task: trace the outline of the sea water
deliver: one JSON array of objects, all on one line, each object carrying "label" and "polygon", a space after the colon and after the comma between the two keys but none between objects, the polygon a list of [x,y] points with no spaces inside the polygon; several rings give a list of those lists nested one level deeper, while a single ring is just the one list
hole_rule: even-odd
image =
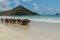
[{"label": "sea water", "polygon": [[40,21],[49,22],[56,23],[60,23],[60,15],[51,16],[47,16],[35,15],[23,15],[19,16],[0,16],[0,18],[5,18],[3,19],[7,18],[11,18],[20,19],[29,19],[35,21]]}]

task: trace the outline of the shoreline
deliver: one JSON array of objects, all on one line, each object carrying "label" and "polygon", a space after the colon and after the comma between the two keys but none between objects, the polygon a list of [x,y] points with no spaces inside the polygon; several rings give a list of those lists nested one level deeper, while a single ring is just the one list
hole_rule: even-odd
[{"label": "shoreline", "polygon": [[55,20],[47,19],[29,19],[32,21],[43,22],[54,23],[60,23],[60,21],[59,20]]}]

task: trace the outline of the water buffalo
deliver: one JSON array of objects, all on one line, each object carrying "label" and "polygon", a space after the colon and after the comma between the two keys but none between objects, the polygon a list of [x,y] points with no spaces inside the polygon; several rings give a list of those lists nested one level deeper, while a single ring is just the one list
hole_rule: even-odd
[{"label": "water buffalo", "polygon": [[6,18],[5,21],[5,23],[9,23],[9,19]]},{"label": "water buffalo", "polygon": [[[30,21],[31,20],[25,19],[21,20],[19,19],[15,19],[9,18],[11,19],[6,18],[5,21],[5,23],[12,23],[16,24],[17,23],[23,25],[27,25]],[[2,23],[4,19],[1,19]]]},{"label": "water buffalo", "polygon": [[18,19],[17,18],[17,23],[21,23],[22,20]]},{"label": "water buffalo", "polygon": [[5,23],[12,23],[16,24],[16,19],[9,18],[11,19],[5,19]]},{"label": "water buffalo", "polygon": [[16,24],[17,20],[16,19],[12,19],[12,23]]},{"label": "water buffalo", "polygon": [[1,19],[1,21],[2,23],[4,19]]},{"label": "water buffalo", "polygon": [[12,18],[10,18],[9,21],[9,23],[13,23]]},{"label": "water buffalo", "polygon": [[27,25],[30,21],[31,20],[25,19],[24,18],[21,22],[21,25]]}]

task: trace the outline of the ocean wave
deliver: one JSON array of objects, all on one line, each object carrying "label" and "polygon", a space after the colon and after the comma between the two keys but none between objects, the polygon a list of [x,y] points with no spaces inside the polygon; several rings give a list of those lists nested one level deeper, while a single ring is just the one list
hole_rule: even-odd
[{"label": "ocean wave", "polygon": [[60,23],[60,20],[56,20],[46,19],[29,19],[33,21],[38,21],[47,22],[56,23]]}]

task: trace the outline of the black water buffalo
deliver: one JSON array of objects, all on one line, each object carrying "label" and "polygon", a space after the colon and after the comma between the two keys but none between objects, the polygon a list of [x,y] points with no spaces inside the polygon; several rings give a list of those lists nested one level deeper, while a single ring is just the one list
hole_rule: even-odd
[{"label": "black water buffalo", "polygon": [[[22,25],[26,25],[31,21],[27,19],[20,20],[22,19],[15,19],[9,18],[11,19],[6,18],[5,21],[5,23],[12,23],[16,24],[17,23]],[[1,19],[2,23],[4,20],[5,19]]]},{"label": "black water buffalo", "polygon": [[17,18],[17,23],[21,23],[22,20],[18,19]]},{"label": "black water buffalo", "polygon": [[9,19],[6,18],[5,21],[5,23],[9,23]]},{"label": "black water buffalo", "polygon": [[16,24],[17,20],[16,19],[12,19],[12,23]]},{"label": "black water buffalo", "polygon": [[13,23],[12,18],[10,18],[9,21],[9,23]]},{"label": "black water buffalo", "polygon": [[1,22],[5,21],[3,20],[5,19],[1,19]]},{"label": "black water buffalo", "polygon": [[30,21],[31,20],[25,19],[24,18],[21,22],[21,25],[27,25]]},{"label": "black water buffalo", "polygon": [[13,18],[7,19],[6,17],[5,22],[6,23],[12,23],[16,24],[16,19],[11,19]]}]

